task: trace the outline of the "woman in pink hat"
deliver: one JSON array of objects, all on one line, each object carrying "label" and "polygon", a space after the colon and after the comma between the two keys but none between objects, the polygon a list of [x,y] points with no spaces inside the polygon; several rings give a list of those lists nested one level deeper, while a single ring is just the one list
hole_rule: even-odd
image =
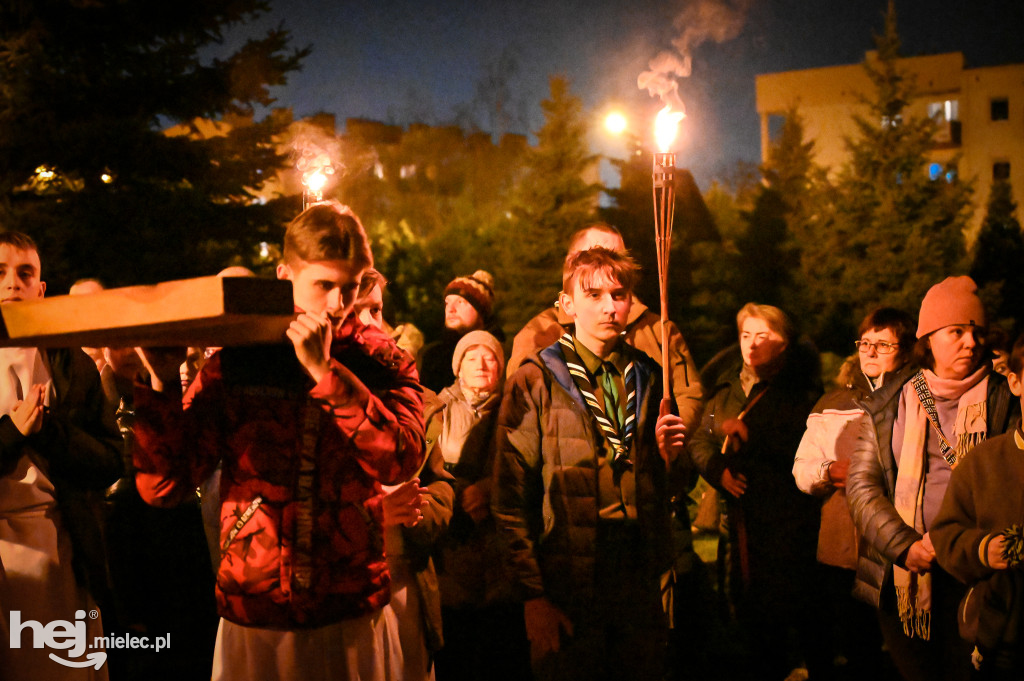
[{"label": "woman in pink hat", "polygon": [[965,588],[937,565],[929,531],[944,495],[951,471],[974,446],[989,437],[1006,432],[1020,420],[1019,411],[1003,377],[992,371],[985,343],[986,316],[974,282],[968,276],[950,277],[930,289],[921,303],[913,365],[906,368],[863,403],[869,418],[863,420],[849,469],[847,493],[853,518],[866,546],[859,559],[854,595],[876,606],[884,640],[901,675],[913,680],[968,679],[971,647],[957,635],[956,609]]}]

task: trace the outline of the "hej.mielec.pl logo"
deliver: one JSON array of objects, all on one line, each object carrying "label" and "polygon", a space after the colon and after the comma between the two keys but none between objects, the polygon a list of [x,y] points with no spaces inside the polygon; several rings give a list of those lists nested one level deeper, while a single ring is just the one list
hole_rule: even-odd
[{"label": "hej.mielec.pl logo", "polygon": [[[49,648],[66,652],[66,659],[49,652],[50,659],[68,667],[94,667],[99,670],[107,659],[106,648],[134,648],[153,649],[158,652],[169,647],[170,634],[153,637],[153,642],[146,636],[99,636],[90,644],[88,640],[85,618],[96,619],[99,615],[95,609],[90,611],[76,610],[74,621],[55,620],[46,624],[33,620],[21,620],[21,611],[11,610],[10,615],[10,629],[9,644],[11,649],[22,648],[23,631],[29,630],[31,637],[31,648]],[[87,649],[101,648],[80,659]]]}]

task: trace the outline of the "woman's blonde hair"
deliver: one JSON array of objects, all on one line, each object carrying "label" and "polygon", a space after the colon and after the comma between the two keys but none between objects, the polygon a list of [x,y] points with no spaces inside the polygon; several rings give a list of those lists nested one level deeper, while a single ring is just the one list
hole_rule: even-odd
[{"label": "woman's blonde hair", "polygon": [[771,329],[782,337],[787,344],[791,341],[794,334],[794,328],[787,314],[779,308],[774,306],[749,302],[743,306],[737,314],[737,331],[742,333],[742,328],[745,321],[750,318],[763,319]]}]

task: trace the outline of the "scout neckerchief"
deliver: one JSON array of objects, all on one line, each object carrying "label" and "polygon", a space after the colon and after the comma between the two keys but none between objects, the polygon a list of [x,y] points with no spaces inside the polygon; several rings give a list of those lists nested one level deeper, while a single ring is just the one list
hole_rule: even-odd
[{"label": "scout neckerchief", "polygon": [[595,422],[613,449],[613,464],[617,466],[628,466],[632,464],[629,458],[629,448],[635,431],[636,397],[636,372],[633,362],[629,362],[623,373],[624,387],[626,393],[624,422],[621,427],[610,419],[595,396],[596,382],[575,348],[572,335],[566,332],[559,340],[562,355],[570,374],[583,397]]}]

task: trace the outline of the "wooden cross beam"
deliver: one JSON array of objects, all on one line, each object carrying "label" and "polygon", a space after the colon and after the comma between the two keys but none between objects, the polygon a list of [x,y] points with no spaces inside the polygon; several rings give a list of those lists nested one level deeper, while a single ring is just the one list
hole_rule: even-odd
[{"label": "wooden cross beam", "polygon": [[245,277],[210,277],[166,282],[154,285],[117,288],[84,295],[66,295],[0,305],[0,347],[86,347],[185,346],[216,347],[284,342],[286,329],[295,316],[290,281]]}]

